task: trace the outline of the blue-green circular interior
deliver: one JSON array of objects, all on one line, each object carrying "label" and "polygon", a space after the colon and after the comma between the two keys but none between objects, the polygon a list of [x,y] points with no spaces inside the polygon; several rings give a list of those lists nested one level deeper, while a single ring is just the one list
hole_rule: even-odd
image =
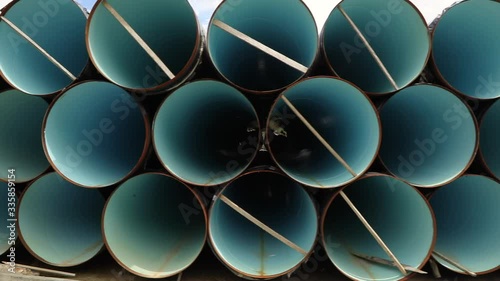
[{"label": "blue-green circular interior", "polygon": [[[80,7],[71,0],[42,0],[38,1],[22,0],[15,3],[3,16],[13,23],[76,77],[80,75],[88,63],[89,57],[85,45],[85,34],[86,16]],[[47,95],[61,90],[74,82],[66,74],[46,57],[35,47],[4,22],[0,21],[0,70],[9,82],[21,91],[35,95]]]},{"label": "blue-green circular interior", "polygon": [[480,133],[480,148],[483,159],[488,168],[494,176],[498,179],[500,179],[500,151],[499,147],[500,141],[500,133],[498,129],[498,125],[500,122],[500,101],[497,101],[491,106],[487,112],[483,117],[481,124]]},{"label": "blue-green circular interior", "polygon": [[241,0],[235,5],[234,1],[223,2],[216,11],[208,30],[208,50],[211,58],[216,68],[226,79],[243,88],[256,91],[270,91],[283,88],[301,78],[305,74],[300,71],[265,53],[221,29],[213,24],[213,20],[218,20],[230,26],[291,59],[307,67],[312,65],[318,49],[318,33],[313,16],[301,0]]},{"label": "blue-green circular interior", "polygon": [[135,273],[145,277],[154,278],[162,278],[174,275],[184,270],[194,261],[201,251],[205,243],[206,231],[206,223],[204,214],[200,207],[200,203],[191,190],[175,179],[161,174],[143,174],[128,180],[119,187],[108,201],[103,218],[104,234],[108,248],[116,259],[125,267]]},{"label": "blue-green circular interior", "polygon": [[[238,175],[250,164],[258,147],[259,129],[254,127],[258,124],[257,115],[250,101],[235,88],[220,82],[208,80],[190,83],[180,88],[170,95],[159,109],[153,125],[155,147],[159,157],[167,169],[180,178],[188,182],[199,185],[216,185],[230,180]],[[249,132],[250,127],[254,129]]]},{"label": "blue-green circular interior", "polygon": [[[302,82],[287,90],[284,94],[296,108],[357,174],[361,174],[368,169],[376,156],[380,141],[380,128],[379,119],[376,111],[369,99],[356,88],[350,84],[334,78],[314,78]],[[270,137],[270,149],[277,163],[283,171],[296,180],[307,185],[317,187],[335,187],[344,184],[354,178],[349,172],[325,147],[280,98],[271,111],[270,117],[272,122],[283,128],[287,137],[274,135],[275,128],[270,129],[267,133]]]},{"label": "blue-green circular interior", "polygon": [[475,118],[467,106],[455,95],[440,87],[429,85],[419,85],[404,89],[389,99],[380,110],[383,132],[382,145],[380,151],[380,158],[391,173],[411,184],[424,187],[430,187],[445,184],[459,175],[468,167],[475,153],[477,138]]},{"label": "blue-green circular interior", "polygon": [[472,0],[461,3],[448,10],[440,19],[434,31],[432,46],[434,63],[445,81],[455,89],[468,96],[480,99],[491,99],[500,97],[500,58],[497,53],[500,48],[500,38],[497,31],[500,27],[500,2],[488,0]]},{"label": "blue-green circular interior", "polygon": [[[500,184],[486,177],[469,175],[460,178],[436,191],[432,196],[430,201],[436,217],[438,238],[434,250],[444,255],[473,272],[479,273],[492,270],[498,267],[500,263],[500,227],[498,223],[500,219],[500,208],[498,204],[500,197]],[[434,256],[439,263],[452,270],[458,272],[463,272],[454,266],[438,257]]]},{"label": "blue-green circular interior", "polygon": [[[388,176],[374,176],[359,180],[344,189],[345,193],[401,263],[417,268],[423,266],[430,253],[434,238],[434,219],[430,208],[426,201],[417,190],[405,183]],[[354,280],[382,280],[386,281],[403,279],[404,275],[395,267],[365,261],[352,254],[358,254],[391,260],[354,213],[341,196],[337,196],[327,210],[324,221],[324,234],[325,248],[330,259],[342,273]]]},{"label": "blue-green circular interior", "polygon": [[80,187],[67,182],[55,173],[50,173],[36,180],[25,192],[20,203],[18,212],[19,220],[19,229],[26,246],[33,253],[41,260],[52,265],[67,267],[78,265],[89,260],[99,253],[104,245],[101,233],[101,216],[105,202],[104,198],[98,190]]},{"label": "blue-green circular interior", "polygon": [[91,187],[101,187],[115,184],[127,176],[138,164],[147,142],[145,118],[139,104],[135,101],[131,95],[122,89],[110,83],[102,82],[87,82],[78,85],[67,91],[54,102],[46,117],[46,125],[44,129],[44,139],[48,155],[54,167],[67,178],[80,185]]},{"label": "blue-green circular interior", "polygon": [[[121,0],[107,0],[106,2],[115,9],[146,43],[170,70],[174,75],[178,74],[187,64],[194,52],[198,52],[196,43],[200,32],[198,28],[198,24],[195,13],[187,0],[149,1]],[[101,1],[94,9],[89,23],[87,40],[89,51],[98,70],[111,81],[123,87],[137,89],[152,88],[167,83],[170,79],[147,53],[105,7]]]},{"label": "blue-green circular interior", "polygon": [[7,181],[8,175],[8,169],[16,169],[16,182],[28,182],[41,174],[50,167],[43,150],[41,134],[43,120],[49,105],[46,101],[39,97],[28,95],[17,90],[9,90],[4,92],[0,93],[0,130],[5,135],[0,138],[0,180]]},{"label": "blue-green circular interior", "polygon": [[[314,245],[318,227],[316,210],[311,198],[301,185],[284,176],[275,173],[262,172],[249,174],[237,179],[226,187],[222,194],[257,219],[306,251],[310,250]],[[259,278],[284,274],[299,264],[306,257],[275,238],[251,222],[220,200],[216,200],[210,211],[210,237],[213,248],[221,260],[231,268],[245,275]]]},{"label": "blue-green circular interior", "polygon": [[[0,211],[0,217],[1,221],[5,222],[6,227],[0,228],[0,255],[6,253],[13,245],[15,248],[15,244],[17,236],[17,227],[14,232],[15,233],[11,233],[11,229],[9,229],[10,223],[9,219],[15,219],[15,213],[16,212],[10,212],[9,208],[15,208],[17,205],[17,196],[12,197],[9,191],[15,192],[16,186],[9,188],[7,182],[0,182],[0,201],[2,208]],[[11,216],[12,213],[14,216]],[[14,221],[11,222],[14,223]],[[10,235],[13,234],[13,236]]]},{"label": "blue-green circular interior", "polygon": [[[426,24],[416,9],[408,2],[404,0],[344,0],[339,4],[365,37],[392,77],[399,88],[403,88],[415,80],[426,65],[430,50],[430,39]],[[391,83],[350,24],[337,7],[330,13],[323,30],[323,46],[327,59],[334,70],[339,76],[354,83],[366,92],[381,94],[395,91]]]}]

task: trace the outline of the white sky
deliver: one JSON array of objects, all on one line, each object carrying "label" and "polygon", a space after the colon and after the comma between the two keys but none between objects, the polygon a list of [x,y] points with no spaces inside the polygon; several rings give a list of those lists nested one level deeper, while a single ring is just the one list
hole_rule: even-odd
[{"label": "white sky", "polygon": [[[457,0],[411,0],[419,9],[429,23],[447,7]],[[338,0],[303,0],[311,10],[315,17],[318,25],[319,30],[321,30],[323,25],[331,11],[340,1]],[[203,24],[206,25],[216,7],[223,0],[189,0],[197,12]],[[76,0],[79,2],[89,10],[97,0]],[[12,0],[0,0],[0,7],[2,7]]]}]

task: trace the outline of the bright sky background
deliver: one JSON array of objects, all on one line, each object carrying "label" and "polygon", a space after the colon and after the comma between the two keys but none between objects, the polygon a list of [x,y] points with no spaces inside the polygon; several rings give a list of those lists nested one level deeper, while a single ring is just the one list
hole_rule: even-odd
[{"label": "bright sky background", "polygon": [[[458,0],[411,0],[419,9],[429,23],[448,6],[449,6]],[[340,1],[338,0],[303,0],[311,10],[315,17],[318,25],[319,30],[321,30],[323,25],[331,11]],[[214,10],[222,0],[189,0],[198,14],[204,26],[206,26]],[[77,0],[80,3],[90,11],[96,0]],[[0,0],[0,7],[2,7],[12,0]]]}]

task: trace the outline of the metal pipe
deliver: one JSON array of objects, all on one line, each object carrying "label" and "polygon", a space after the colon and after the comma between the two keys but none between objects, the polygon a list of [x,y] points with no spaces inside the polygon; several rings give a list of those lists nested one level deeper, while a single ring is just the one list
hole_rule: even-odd
[{"label": "metal pipe", "polygon": [[49,95],[57,93],[71,84],[82,75],[89,62],[89,57],[85,47],[85,34],[86,14],[78,4],[71,0],[43,0],[35,2],[28,0],[16,0],[9,4],[2,12],[0,23],[0,37],[5,38],[0,43],[0,75],[12,86],[24,92],[34,95]]},{"label": "metal pipe", "polygon": [[478,128],[476,119],[471,109],[458,97],[444,88],[431,85],[419,85],[409,87],[392,96],[380,109],[380,115],[382,122],[383,136],[379,157],[389,172],[401,179],[415,186],[422,187],[434,187],[443,185],[456,179],[465,172],[472,162],[476,154],[478,143]]},{"label": "metal pipe", "polygon": [[456,272],[469,275],[460,268],[462,267],[478,275],[490,273],[500,268],[500,242],[498,238],[500,231],[498,223],[500,219],[500,208],[498,204],[500,197],[500,184],[485,176],[473,175],[465,175],[453,182],[444,186],[433,193],[430,199],[430,203],[435,213],[437,224],[437,240],[435,251],[445,256],[456,264],[461,264],[459,268],[437,255],[433,256],[435,260],[445,267]]},{"label": "metal pipe", "polygon": [[42,262],[59,267],[69,267],[81,264],[89,260],[101,251],[104,245],[102,238],[100,223],[105,200],[98,190],[82,188],[66,181],[57,174],[53,172],[41,177],[34,181],[25,189],[20,198],[18,209],[19,237],[30,253]]},{"label": "metal pipe", "polygon": [[87,81],[73,86],[62,93],[51,103],[44,121],[42,138],[45,152],[53,168],[66,179],[74,184],[86,187],[103,187],[115,184],[125,179],[135,172],[146,157],[148,151],[150,135],[150,127],[148,117],[140,104],[136,102],[132,96],[118,86],[105,82]]},{"label": "metal pipe", "polygon": [[465,1],[453,6],[444,13],[438,21],[433,31],[432,52],[432,60],[435,71],[438,77],[445,85],[462,94],[477,99],[494,99],[500,97],[500,59],[497,54],[500,47],[500,39],[495,31],[500,27],[500,2],[492,0],[480,0],[478,1]]},{"label": "metal pipe", "polygon": [[142,90],[148,92],[157,92],[170,90],[180,85],[191,77],[201,60],[203,45],[202,29],[199,24],[195,13],[187,0],[151,1],[117,0],[101,0],[96,3],[91,11],[86,31],[87,35],[86,41],[91,60],[101,74],[114,83],[131,90]]},{"label": "metal pipe", "polygon": [[49,106],[47,102],[40,97],[28,95],[17,90],[9,90],[0,93],[0,131],[4,134],[0,139],[0,181],[8,181],[8,169],[16,168],[16,183],[27,182],[32,180],[40,175],[50,167],[49,163],[44,153],[40,135],[45,114]]},{"label": "metal pipe", "polygon": [[[0,182],[0,205],[2,208],[0,211],[0,220],[5,223],[5,227],[0,228],[0,255],[2,255],[10,250],[11,247],[15,247],[15,245],[17,238],[17,228],[15,225],[13,228],[9,225],[13,221],[16,225],[15,221],[10,220],[14,219],[11,215],[16,213],[14,212],[10,212],[9,208],[13,207],[14,211],[17,204],[17,197],[15,193],[15,181],[11,186],[6,182]],[[7,259],[11,259],[8,256]],[[16,258],[14,255],[14,259]]]},{"label": "metal pipe", "polygon": [[132,273],[145,278],[165,278],[178,274],[191,265],[200,253],[205,245],[207,229],[207,217],[205,208],[201,198],[188,186],[169,176],[158,173],[147,173],[131,178],[118,187],[107,202],[103,214],[102,226],[105,243],[110,253],[119,264]]},{"label": "metal pipe", "polygon": [[498,131],[498,125],[500,122],[500,101],[496,101],[486,112],[482,118],[480,128],[480,144],[479,148],[481,159],[486,169],[492,175],[498,180],[500,180],[500,150],[498,149],[498,145],[500,142],[500,135]]},{"label": "metal pipe", "polygon": [[232,271],[238,276],[250,279],[272,279],[292,272],[307,260],[314,246],[317,232],[317,212],[311,197],[302,186],[278,172],[267,170],[253,170],[239,177],[226,185],[215,199],[209,213],[209,240],[212,248],[217,257]]},{"label": "metal pipe", "polygon": [[318,48],[318,32],[313,16],[305,4],[299,0],[276,0],[272,1],[260,0],[242,0],[238,1],[223,1],[216,10],[209,24],[207,42],[208,53],[217,70],[224,79],[242,90],[254,93],[269,93],[276,92],[299,80],[307,74],[315,59]]},{"label": "metal pipe", "polygon": [[421,269],[430,257],[435,241],[436,230],[433,212],[424,196],[415,188],[397,179],[387,175],[370,173],[360,179],[336,192],[331,198],[324,209],[321,221],[321,238],[328,256],[335,266],[346,276],[354,280],[407,280],[412,275],[403,275],[391,261],[387,265],[379,262],[366,261],[366,259],[390,260],[388,256],[368,231],[348,205],[340,196],[340,190],[345,193],[377,232],[401,263],[410,268]]},{"label": "metal pipe", "polygon": [[426,65],[430,54],[430,39],[425,20],[418,10],[411,2],[404,0],[343,0],[330,14],[321,33],[321,46],[323,54],[331,71],[340,77],[353,82],[366,92],[373,94],[386,94],[402,89],[414,81],[420,74]]},{"label": "metal pipe", "polygon": [[282,98],[278,98],[271,109],[267,123],[266,133],[267,137],[266,142],[270,152],[277,164],[285,173],[302,184],[318,188],[326,188],[337,187],[353,181],[364,173],[374,161],[379,149],[381,135],[380,121],[375,107],[363,92],[355,86],[343,80],[331,77],[317,77],[304,80],[284,91],[282,95],[286,97],[309,123],[349,166],[352,171],[347,170],[342,162],[336,159],[294,113]]},{"label": "metal pipe", "polygon": [[177,177],[190,184],[206,186],[222,184],[236,177],[246,169],[254,158],[259,148],[261,133],[257,113],[248,99],[236,89],[223,83],[212,80],[203,80],[188,84],[178,89],[166,98],[155,116],[153,128],[153,143],[160,160],[166,169]]}]

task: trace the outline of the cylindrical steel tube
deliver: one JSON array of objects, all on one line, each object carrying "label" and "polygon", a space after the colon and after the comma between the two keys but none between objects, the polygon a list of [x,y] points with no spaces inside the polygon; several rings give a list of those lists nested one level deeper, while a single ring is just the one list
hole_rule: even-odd
[{"label": "cylindrical steel tube", "polygon": [[[426,64],[430,54],[430,38],[425,20],[418,10],[411,2],[404,0],[343,0],[329,15],[322,32],[322,51],[331,70],[339,76],[354,83],[368,93],[379,94],[389,93],[403,88],[411,83],[420,75]],[[354,24],[362,36],[357,33],[351,24]],[[397,89],[391,82],[391,78],[395,82]],[[363,37],[368,43],[363,42]],[[345,12],[345,16],[341,11]]]},{"label": "cylindrical steel tube", "polygon": [[54,266],[67,267],[78,265],[89,260],[102,250],[104,245],[101,232],[101,216],[105,201],[103,197],[98,190],[84,188],[71,184],[53,172],[40,177],[28,186],[21,196],[18,208],[19,234],[23,243],[31,254],[41,261]]},{"label": "cylindrical steel tube", "polygon": [[281,169],[292,178],[306,185],[318,188],[338,187],[354,180],[366,172],[376,157],[379,148],[381,135],[379,118],[375,107],[363,92],[353,85],[340,79],[329,77],[317,77],[302,81],[286,90],[283,94],[315,129],[355,172],[356,176],[352,175],[325,147],[288,106],[280,96],[272,107],[267,124],[267,137],[266,141],[273,158]]},{"label": "cylindrical steel tube", "polygon": [[[0,19],[0,46],[0,73],[10,85],[24,92],[35,95],[47,95],[57,93],[74,82],[73,78],[64,71],[69,71],[74,78],[80,77],[90,60],[85,45],[85,33],[86,15],[80,6],[71,0],[42,0],[38,1],[24,0],[16,0],[9,4],[2,13],[4,19]],[[61,65],[65,70],[53,62],[37,48],[6,22],[5,18],[18,28]]]},{"label": "cylindrical steel tube", "polygon": [[[15,247],[15,245],[17,238],[17,223],[14,221],[15,217],[15,212],[17,204],[17,197],[15,193],[15,177],[13,183],[10,187],[7,182],[0,182],[0,206],[2,206],[2,209],[0,209],[0,220],[5,222],[6,227],[0,228],[0,255],[2,255],[11,249],[11,247]],[[13,258],[15,262],[15,252]],[[14,212],[10,211],[14,210]],[[12,257],[8,257],[9,259]]]},{"label": "cylindrical steel tube", "polygon": [[30,181],[40,175],[50,167],[43,150],[41,135],[43,119],[49,106],[47,102],[40,97],[28,95],[17,90],[10,90],[0,93],[0,131],[3,135],[0,138],[0,181],[8,181],[8,169],[16,168],[16,182],[18,183]]},{"label": "cylindrical steel tube", "polygon": [[382,121],[383,135],[382,145],[380,151],[380,158],[388,170],[396,176],[413,185],[421,187],[434,187],[446,184],[459,177],[471,164],[475,156],[478,144],[477,122],[474,115],[468,106],[454,94],[441,87],[430,85],[419,85],[409,87],[399,92],[389,99],[380,109],[380,116]]},{"label": "cylindrical steel tube", "polygon": [[[435,241],[436,233],[434,215],[425,197],[415,188],[390,176],[379,174],[368,174],[359,180],[341,189],[349,198],[399,261],[406,266],[421,268],[425,265],[431,254]],[[367,281],[382,280],[395,281],[409,278],[401,273],[396,266],[365,261],[361,256],[379,258],[392,261],[383,250],[341,196],[337,192],[330,200],[323,213],[321,231],[323,242],[327,253],[330,259],[339,270],[350,279]]]},{"label": "cylindrical steel tube", "polygon": [[68,180],[75,184],[87,187],[102,187],[116,184],[132,174],[138,168],[145,158],[148,151],[150,135],[150,125],[146,114],[141,105],[137,103],[131,95],[119,87],[110,83],[90,81],[78,84],[68,89],[55,99],[50,106],[44,121],[43,132],[43,143],[46,154],[54,169]]},{"label": "cylindrical steel tube", "polygon": [[180,88],[166,98],[156,115],[153,127],[153,142],[159,158],[167,170],[184,181],[197,185],[218,185],[233,179],[246,169],[255,156],[259,148],[260,138],[260,128],[258,118],[254,108],[248,99],[233,87],[220,82],[209,80],[204,80],[188,84]]},{"label": "cylindrical steel tube", "polygon": [[131,178],[118,187],[109,199],[104,210],[102,224],[104,237],[107,248],[117,262],[127,270],[137,275],[148,278],[165,278],[183,271],[192,264],[202,250],[206,240],[207,226],[207,220],[205,208],[201,198],[187,186],[172,177],[163,174],[147,173]]},{"label": "cylindrical steel tube", "polygon": [[479,149],[481,157],[486,168],[497,180],[500,180],[500,151],[499,147],[500,143],[500,134],[499,130],[500,118],[500,100],[498,100],[488,109],[482,118],[480,128],[480,144]]}]

